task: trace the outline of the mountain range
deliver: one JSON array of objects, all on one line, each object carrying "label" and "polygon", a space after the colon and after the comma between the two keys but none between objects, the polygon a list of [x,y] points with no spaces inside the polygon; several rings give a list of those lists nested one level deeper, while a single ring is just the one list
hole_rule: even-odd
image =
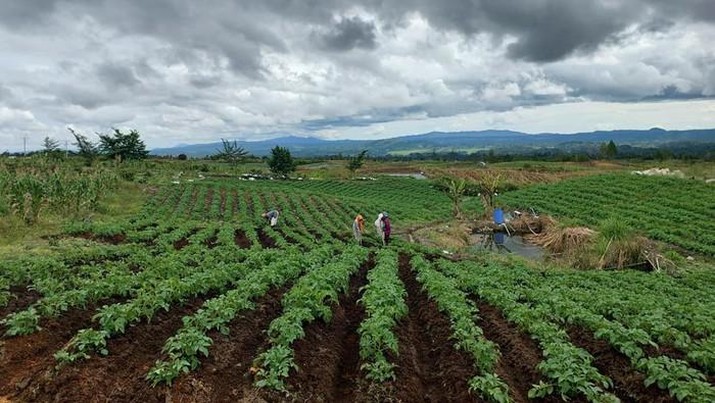
[{"label": "mountain range", "polygon": [[[291,136],[259,141],[238,141],[237,143],[252,155],[259,156],[268,155],[273,147],[278,146],[287,147],[295,157],[305,157],[333,155],[354,155],[367,148],[372,156],[405,155],[416,153],[473,152],[491,149],[500,152],[518,153],[541,149],[556,148],[567,150],[587,150],[605,142],[613,141],[618,145],[628,145],[636,147],[665,147],[669,144],[696,143],[715,143],[715,129],[671,131],[658,128],[647,130],[624,130],[602,131],[568,134],[545,133],[531,134],[506,130],[496,130],[453,132],[435,132],[376,140],[325,140],[317,138]],[[222,142],[212,143],[183,145],[167,148],[157,148],[150,151],[154,155],[172,155],[185,154],[192,157],[200,157],[215,154],[222,148]]]}]

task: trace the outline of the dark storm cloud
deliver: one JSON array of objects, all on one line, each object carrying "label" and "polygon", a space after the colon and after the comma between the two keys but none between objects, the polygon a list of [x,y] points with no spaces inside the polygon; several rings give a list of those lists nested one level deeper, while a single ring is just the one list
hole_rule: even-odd
[{"label": "dark storm cloud", "polygon": [[96,72],[98,77],[102,83],[111,88],[134,87],[140,84],[140,82],[137,78],[132,69],[122,64],[118,64],[110,62],[106,62],[96,67]]},{"label": "dark storm cloud", "polygon": [[357,17],[345,18],[335,24],[330,31],[322,36],[322,41],[327,49],[337,51],[347,51],[355,48],[370,49],[374,49],[377,45],[376,40],[375,25],[373,22],[365,21]]},{"label": "dark storm cloud", "polygon": [[630,0],[604,2],[591,0],[534,0],[512,1],[490,0],[458,0],[443,2],[436,2],[429,0],[416,0],[412,2],[400,2],[397,6],[404,13],[416,10],[429,19],[430,23],[441,29],[457,31],[467,36],[483,33],[489,33],[500,39],[515,38],[516,42],[509,47],[509,55],[514,58],[540,62],[548,62],[561,59],[577,51],[590,51],[605,41],[613,38],[638,17],[639,10],[643,9],[637,2]]},{"label": "dark storm cloud", "polygon": [[62,7],[75,8],[124,34],[142,34],[162,38],[177,47],[218,52],[226,57],[234,71],[255,78],[260,75],[262,46],[287,52],[285,41],[273,27],[282,21],[306,22],[320,28],[324,47],[338,52],[355,48],[376,49],[375,24],[356,17],[344,17],[351,7],[362,7],[375,15],[388,28],[411,12],[419,12],[439,29],[457,31],[466,36],[487,33],[501,39],[516,38],[507,51],[511,57],[536,62],[550,62],[563,59],[576,52],[589,52],[606,42],[619,40],[619,34],[630,26],[641,26],[647,30],[667,28],[676,19],[715,21],[715,6],[712,0],[529,0],[513,1],[491,0],[407,0],[392,2],[377,0],[348,1],[336,0],[293,1],[289,0],[245,1],[226,1],[201,4],[189,0],[109,1],[88,2],[84,0],[60,2],[53,0],[1,0],[0,22],[12,27],[42,21]]},{"label": "dark storm cloud", "polygon": [[109,104],[117,100],[108,96],[106,91],[98,90],[95,88],[84,88],[78,85],[64,85],[53,88],[53,92],[60,104],[65,104],[81,106],[83,108],[92,110]]},{"label": "dark storm cloud", "polygon": [[12,28],[18,29],[33,25],[37,22],[46,20],[54,13],[57,0],[24,0],[20,1],[10,0],[0,0],[0,23]]}]

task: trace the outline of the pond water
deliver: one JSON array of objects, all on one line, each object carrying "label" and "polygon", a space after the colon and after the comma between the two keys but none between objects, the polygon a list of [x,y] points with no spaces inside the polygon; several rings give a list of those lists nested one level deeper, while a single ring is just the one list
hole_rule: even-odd
[{"label": "pond water", "polygon": [[474,249],[479,250],[487,250],[500,253],[513,253],[532,260],[543,260],[545,253],[544,249],[539,246],[526,242],[521,235],[515,235],[509,236],[507,233],[501,232],[481,234],[479,233],[471,235]]}]

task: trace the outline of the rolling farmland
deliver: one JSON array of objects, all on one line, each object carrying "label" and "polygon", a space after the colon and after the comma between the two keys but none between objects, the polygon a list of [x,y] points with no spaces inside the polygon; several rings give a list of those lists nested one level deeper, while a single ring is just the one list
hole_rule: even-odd
[{"label": "rolling farmland", "polygon": [[[378,211],[388,210],[395,226],[438,220],[450,214],[450,200],[424,181],[382,177],[377,181],[264,181],[210,180],[162,187],[133,219],[117,222],[79,222],[66,226],[53,254],[6,257],[0,271],[0,395],[12,401],[505,401],[687,401],[715,401],[715,296],[711,291],[715,276],[712,270],[688,270],[676,276],[635,271],[575,271],[532,266],[517,258],[482,254],[458,261],[448,260],[435,251],[397,239],[390,247],[378,247],[371,223]],[[509,203],[532,206],[588,221],[606,206],[640,224],[652,237],[711,255],[714,241],[669,229],[674,216],[706,219],[712,215],[712,188],[682,187],[676,182],[616,176],[595,176],[504,194]],[[354,245],[350,224],[357,211],[367,215],[365,247]],[[259,214],[277,206],[282,212],[277,228],[270,228]],[[574,209],[585,193],[594,195],[591,208]],[[711,237],[712,220],[699,222]],[[633,208],[619,207],[635,199],[641,202]],[[657,198],[647,197],[657,188]]]}]

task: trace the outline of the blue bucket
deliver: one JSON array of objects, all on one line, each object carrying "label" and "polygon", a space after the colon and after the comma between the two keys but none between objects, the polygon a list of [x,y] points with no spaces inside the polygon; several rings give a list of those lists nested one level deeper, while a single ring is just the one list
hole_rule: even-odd
[{"label": "blue bucket", "polygon": [[500,208],[496,208],[493,213],[493,217],[495,224],[503,224],[504,222],[504,214],[502,209]]}]

